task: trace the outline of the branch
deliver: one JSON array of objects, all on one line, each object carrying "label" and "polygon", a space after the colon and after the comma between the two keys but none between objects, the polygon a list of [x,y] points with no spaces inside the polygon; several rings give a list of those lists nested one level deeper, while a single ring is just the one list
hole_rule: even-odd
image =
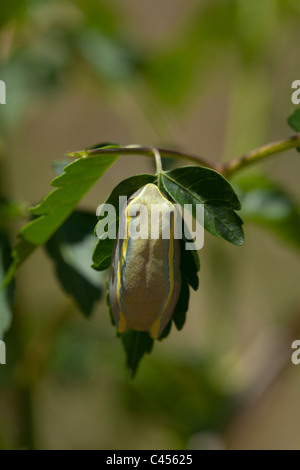
[{"label": "branch", "polygon": [[[202,166],[216,170],[223,175],[228,178],[244,168],[268,157],[293,148],[300,147],[300,132],[288,138],[276,142],[270,143],[253,150],[242,156],[219,165],[215,165],[201,157],[183,152],[161,148],[156,148],[162,157],[181,159],[184,159]],[[139,155],[154,158],[154,153],[153,152],[155,148],[151,147],[132,145],[132,146],[92,149],[69,153],[65,156],[76,158],[83,158],[102,155],[120,154],[123,155]]]},{"label": "branch", "polygon": [[[137,155],[149,157],[153,158],[154,154],[153,152],[154,148],[145,146],[131,145],[133,146],[129,146],[110,148],[104,148],[94,149],[68,153],[65,155],[68,157],[79,158],[103,155],[121,154],[122,155]],[[215,165],[202,158],[202,157],[178,151],[161,148],[155,148],[160,153],[161,157],[183,159],[188,160],[199,165],[211,168],[216,169]]]},{"label": "branch", "polygon": [[253,150],[246,154],[240,157],[227,162],[216,167],[216,170],[222,174],[226,177],[231,177],[235,173],[241,170],[250,165],[255,163],[268,157],[287,150],[293,148],[300,147],[300,132],[286,139],[281,140],[276,142],[270,143],[258,148]]}]

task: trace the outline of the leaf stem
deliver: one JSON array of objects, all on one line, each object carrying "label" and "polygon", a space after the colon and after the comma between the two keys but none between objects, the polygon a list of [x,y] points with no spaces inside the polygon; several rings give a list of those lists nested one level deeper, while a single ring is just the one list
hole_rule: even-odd
[{"label": "leaf stem", "polygon": [[163,170],[162,167],[162,163],[160,153],[156,148],[153,148],[154,157],[155,157],[156,166],[157,184],[159,189],[161,189],[161,175]]},{"label": "leaf stem", "polygon": [[235,173],[243,169],[248,166],[253,164],[268,157],[287,150],[298,147],[300,146],[300,132],[288,138],[267,144],[251,151],[238,158],[229,161],[216,167],[216,170],[222,174],[226,177],[231,177]]}]

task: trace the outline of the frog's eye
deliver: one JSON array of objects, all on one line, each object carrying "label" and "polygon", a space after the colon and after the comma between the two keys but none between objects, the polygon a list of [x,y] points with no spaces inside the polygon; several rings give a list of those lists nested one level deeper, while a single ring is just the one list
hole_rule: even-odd
[{"label": "frog's eye", "polygon": [[[109,290],[110,300],[113,316],[119,332],[123,332],[129,329],[140,331],[148,331],[153,338],[159,337],[170,320],[177,302],[181,285],[180,268],[180,251],[179,240],[174,239],[174,216],[170,219],[172,225],[169,238],[163,238],[164,223],[170,223],[169,217],[162,217],[159,229],[159,237],[151,240],[151,205],[161,204],[161,211],[174,211],[174,205],[165,198],[154,184],[148,184],[131,197],[129,206],[124,207],[120,219],[120,224],[125,224],[125,228],[120,226],[119,231],[122,229],[129,234],[128,238],[123,240],[118,237],[115,244],[110,275]],[[142,238],[133,237],[127,229],[134,222],[134,217],[139,219],[142,226],[140,231],[147,235]],[[144,224],[148,224],[145,231]]]}]

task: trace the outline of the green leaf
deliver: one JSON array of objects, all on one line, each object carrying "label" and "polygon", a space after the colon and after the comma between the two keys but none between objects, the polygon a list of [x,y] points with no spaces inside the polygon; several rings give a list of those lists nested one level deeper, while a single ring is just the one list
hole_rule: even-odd
[{"label": "green leaf", "polygon": [[[198,273],[200,269],[200,261],[199,256],[197,250],[185,250],[185,244],[187,241],[185,237],[180,241],[181,245],[181,267],[180,265],[182,275],[191,287],[196,291],[199,286],[199,282]],[[187,230],[187,227],[184,228]]]},{"label": "green leaf", "polygon": [[290,116],[288,118],[288,123],[292,129],[296,131],[296,132],[300,132],[300,108],[296,108],[298,109],[294,109]]},{"label": "green leaf", "polygon": [[20,240],[15,247],[12,252],[12,261],[7,272],[3,282],[4,287],[9,285],[12,281],[14,277],[15,273],[18,268],[33,252],[37,247],[31,243],[30,243],[25,240]]},{"label": "green leaf", "polygon": [[126,363],[128,374],[130,378],[134,378],[140,361],[144,355],[151,352],[154,342],[147,332],[142,332],[130,330],[125,333],[118,335],[120,336],[125,350],[126,356]]},{"label": "green leaf", "polygon": [[[11,285],[4,289],[0,288],[0,339],[2,339],[4,334],[10,326],[11,321],[13,296],[14,292],[14,283],[9,284]],[[0,232],[0,286],[4,280],[5,274],[11,261],[11,251],[9,241],[7,236],[5,232]]]},{"label": "green leaf", "polygon": [[[300,132],[300,108],[298,108],[294,110],[288,118],[287,120],[290,127],[298,133]],[[300,147],[297,147],[298,152],[300,152]]]},{"label": "green leaf", "polygon": [[92,258],[93,261],[92,268],[97,271],[103,271],[109,268],[111,264],[113,245],[114,247],[114,240],[112,240],[108,238],[104,239],[99,239],[93,253]]},{"label": "green leaf", "polygon": [[252,222],[262,226],[270,230],[286,242],[300,249],[300,210],[298,205],[288,193],[277,184],[266,177],[262,175],[251,175],[251,176],[235,179],[235,185],[240,197],[242,204],[242,215],[244,220]]},{"label": "green leaf", "polygon": [[115,143],[109,142],[101,142],[99,143],[98,143],[88,147],[87,150],[96,150],[101,148],[102,149],[107,147],[112,148],[118,148],[121,146]]},{"label": "green leaf", "polygon": [[114,317],[113,317],[111,305],[110,301],[109,286],[109,278],[107,278],[106,285],[106,304],[108,308],[111,322],[113,326],[116,326],[115,323]]},{"label": "green leaf", "polygon": [[188,284],[184,278],[183,277],[182,282],[181,289],[179,299],[175,308],[172,318],[176,326],[177,330],[181,330],[183,328],[186,318],[186,313],[188,309],[189,303],[189,294],[190,296],[189,288]]},{"label": "green leaf", "polygon": [[[140,174],[128,178],[119,183],[113,190],[105,202],[105,204],[110,204],[116,209],[116,223],[118,229],[119,219],[119,196],[125,196],[128,198],[136,191],[146,184],[155,182],[156,176],[149,174]],[[93,255],[93,263],[92,267],[96,270],[101,271],[108,268],[111,263],[112,252],[115,240],[107,238],[100,238],[95,248]],[[105,211],[101,211],[99,215],[100,220],[105,215]]]},{"label": "green leaf", "polygon": [[64,290],[73,297],[83,314],[87,316],[91,314],[96,302],[100,300],[102,292],[102,277],[90,267],[90,262],[95,243],[94,229],[97,218],[95,214],[77,210],[70,216],[48,241],[45,246],[47,252],[54,262],[57,276]]},{"label": "green leaf", "polygon": [[35,207],[31,208],[31,213],[37,217],[22,228],[19,234],[22,239],[13,252],[14,260],[5,283],[9,283],[16,270],[36,247],[46,243],[49,239],[63,223],[74,210],[83,197],[114,162],[119,157],[115,155],[109,156],[99,156],[87,158],[81,158],[77,159],[65,167],[65,172],[52,181],[51,185],[57,188],[44,198],[42,202]]},{"label": "green leaf", "polygon": [[242,227],[243,222],[234,210],[239,210],[241,206],[237,196],[228,181],[221,175],[217,172],[211,169],[194,166],[186,166],[162,173],[162,179],[165,190],[174,201],[184,207],[185,204],[192,204],[192,214],[195,218],[197,204],[204,204],[204,221],[205,229],[215,236],[221,236],[226,240],[238,246],[244,244],[244,235]]},{"label": "green leaf", "polygon": [[172,324],[172,318],[166,326],[161,335],[158,339],[160,341],[166,338],[169,334],[171,330]]}]

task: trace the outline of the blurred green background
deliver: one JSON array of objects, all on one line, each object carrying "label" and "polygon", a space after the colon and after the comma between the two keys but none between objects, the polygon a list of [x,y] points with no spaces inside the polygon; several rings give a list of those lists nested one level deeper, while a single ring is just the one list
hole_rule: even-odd
[{"label": "blurred green background", "polygon": [[[187,321],[182,332],[173,331],[166,341],[155,344],[154,352],[143,360],[135,380],[131,382],[125,377],[123,351],[111,325],[104,299],[99,303],[90,320],[84,319],[70,298],[64,294],[55,276],[53,264],[42,249],[38,250],[18,273],[13,323],[5,338],[7,346],[7,366],[0,365],[0,448],[77,449],[300,449],[300,368],[291,363],[291,342],[300,337],[299,249],[285,244],[268,232],[249,223],[245,223],[246,244],[238,248],[207,234],[201,253],[200,289],[192,293]],[[100,142],[165,146],[201,155],[215,163],[238,156],[256,147],[292,134],[285,120],[294,107],[291,102],[291,83],[299,78],[300,6],[296,0],[168,0],[151,2],[111,0],[107,2],[95,0],[14,0],[0,5],[0,78],[7,84],[7,104],[0,107],[1,194],[20,204],[36,204],[50,189],[49,182],[54,176],[52,162],[63,157],[66,151],[78,150]],[[154,171],[152,160],[142,157],[121,157],[86,197],[80,206],[93,212],[120,180],[137,173]],[[260,168],[298,199],[300,162],[296,151],[291,151],[262,164]],[[10,222],[11,239],[26,220],[19,218]]]}]

